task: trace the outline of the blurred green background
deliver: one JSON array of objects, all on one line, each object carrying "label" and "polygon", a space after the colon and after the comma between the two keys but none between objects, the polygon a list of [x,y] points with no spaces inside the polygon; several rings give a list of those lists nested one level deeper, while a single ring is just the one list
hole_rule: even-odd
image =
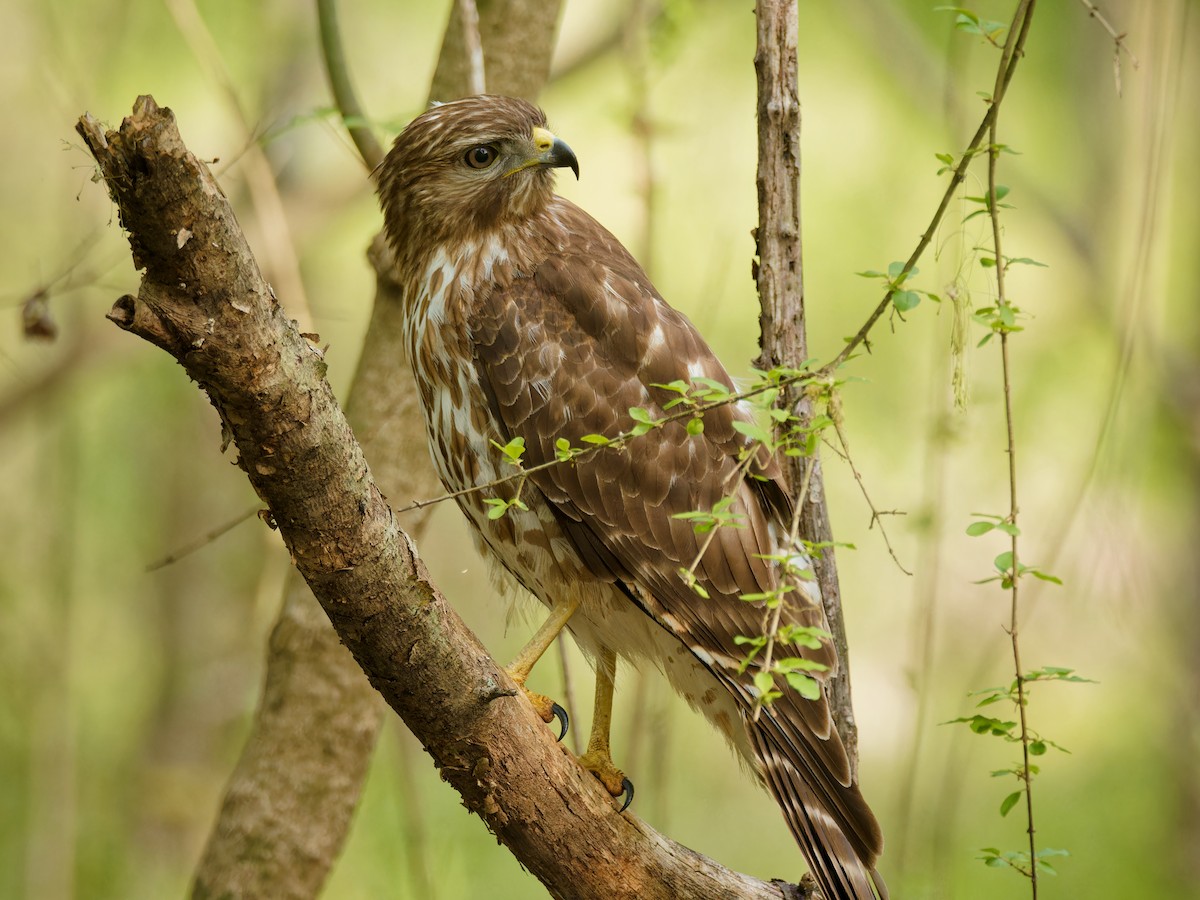
[{"label": "blurred green background", "polygon": [[[191,150],[211,159],[281,300],[300,315],[303,294],[341,391],[352,375],[374,281],[363,252],[381,221],[361,164],[330,117],[312,9],[305,3],[200,1],[205,38],[189,0],[6,2],[0,39],[0,90],[9,123],[0,176],[0,722],[0,897],[164,898],[183,894],[249,722],[287,561],[278,538],[255,519],[173,565],[148,573],[147,566],[254,505],[246,480],[219,451],[219,423],[203,397],[165,354],[107,324],[103,313],[138,282],[114,211],[72,126],[85,110],[115,126],[141,92],[174,109]],[[1033,727],[1072,751],[1043,756],[1035,793],[1039,841],[1072,853],[1041,886],[1047,898],[1200,897],[1200,571],[1196,512],[1200,471],[1199,12],[1193,2],[1113,0],[1104,10],[1141,63],[1121,58],[1122,96],[1115,91],[1112,41],[1079,3],[1042,3],[1001,119],[1002,182],[1010,187],[1004,250],[1049,265],[1013,268],[1008,291],[1030,317],[1012,341],[1024,559],[1063,578],[1063,588],[1034,582],[1024,591],[1024,665],[1073,667],[1099,683],[1039,687],[1030,710]],[[888,836],[882,867],[896,897],[993,898],[1028,895],[1023,879],[977,861],[979,847],[1022,848],[1022,816],[997,812],[1011,784],[988,776],[1015,760],[1015,748],[939,723],[971,711],[969,691],[1009,681],[1007,596],[984,580],[1003,541],[964,535],[973,514],[1008,511],[998,348],[971,324],[961,364],[968,403],[955,409],[949,300],[883,323],[843,393],[850,449],[877,508],[904,512],[885,523],[908,576],[893,563],[848,468],[827,451],[827,484],[840,553],[866,792]],[[616,232],[647,265],[665,298],[689,314],[736,374],[756,355],[756,302],[749,274],[755,216],[754,27],[751,2],[672,0],[640,40],[624,0],[567,0],[554,79],[542,98],[553,128],[579,153],[583,178],[559,188]],[[934,154],[958,151],[982,114],[998,53],[925,0],[801,3],[800,48],[806,284],[813,353],[831,357],[881,296],[876,284],[854,275],[908,256],[944,189]],[[654,677],[620,676],[614,755],[638,784],[637,813],[681,842],[760,877],[797,877],[803,864],[778,814],[708,729]],[[544,892],[462,807],[409,734],[389,721],[348,846],[325,897],[535,898]],[[389,135],[422,107],[450,2],[344,3],[343,30],[364,104]],[[445,507],[421,549],[438,583],[501,660],[529,633],[495,601],[456,509]],[[917,286],[985,307],[994,289],[972,255],[986,232],[966,200],[954,205],[916,279]],[[54,343],[22,338],[20,306],[43,287],[60,331]],[[274,207],[254,189],[249,141],[264,147],[283,203]],[[575,656],[576,730],[585,734],[591,676]],[[535,688],[561,691],[554,663],[535,673]],[[652,123],[648,156],[630,125],[639,116]],[[979,13],[1006,21],[1013,3],[986,2]]]}]

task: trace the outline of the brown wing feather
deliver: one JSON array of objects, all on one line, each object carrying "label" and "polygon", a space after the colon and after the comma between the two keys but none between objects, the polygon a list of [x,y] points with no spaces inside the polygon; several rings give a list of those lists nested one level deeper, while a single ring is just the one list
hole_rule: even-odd
[{"label": "brown wing feather", "polygon": [[[532,475],[532,480],[554,508],[581,557],[599,577],[638,586],[652,616],[693,650],[740,702],[764,776],[815,872],[832,897],[872,897],[873,865],[883,843],[875,819],[849,775],[848,758],[831,722],[826,700],[808,701],[790,692],[752,723],[748,675],[739,676],[728,662],[741,657],[735,636],[762,633],[762,609],[736,597],[773,588],[777,572],[758,555],[775,553],[771,521],[779,528],[789,506],[773,461],[765,461],[763,482],[735,482],[738,453],[746,444],[732,423],[748,414],[731,405],[707,413],[703,435],[691,436],[679,422],[650,431],[625,451],[606,450]],[[577,208],[556,198],[555,217],[568,235],[538,269],[479,300],[470,314],[471,339],[479,372],[497,416],[511,435],[524,437],[528,465],[553,459],[559,437],[578,447],[584,434],[614,435],[633,426],[629,407],[642,407],[658,418],[674,394],[651,386],[702,375],[733,387],[727,373],[688,320],[660,299],[643,271],[611,234]],[[698,554],[702,537],[674,514],[708,508],[732,489],[746,527],[719,529],[696,574],[711,597],[706,601],[684,585],[677,572]],[[823,625],[823,613],[812,607],[791,614],[797,623]],[[833,649],[825,646],[802,655],[834,668]]]}]

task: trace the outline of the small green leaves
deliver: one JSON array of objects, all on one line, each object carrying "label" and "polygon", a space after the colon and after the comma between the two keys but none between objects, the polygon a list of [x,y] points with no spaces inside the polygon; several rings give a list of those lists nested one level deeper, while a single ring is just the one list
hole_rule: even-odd
[{"label": "small green leaves", "polygon": [[1016,525],[1001,516],[979,513],[972,514],[979,517],[980,521],[973,522],[967,527],[966,532],[969,536],[981,536],[996,529],[1014,537],[1020,535],[1020,530]]},{"label": "small green leaves", "polygon": [[971,731],[976,734],[981,734],[1009,738],[1013,729],[1019,724],[1015,721],[1008,721],[977,714],[973,716],[961,717],[947,721],[941,724],[955,724],[960,723],[967,724]]},{"label": "small green leaves", "polygon": [[695,593],[703,599],[709,599],[709,593],[698,581],[693,570],[686,567],[680,567],[677,571],[682,581]]},{"label": "small green leaves", "polygon": [[[978,858],[988,867],[997,868],[1010,867],[1028,878],[1031,874],[1030,857],[1028,851],[1007,851],[1003,852],[996,848],[981,848],[982,855]],[[1044,848],[1037,852],[1036,865],[1038,872],[1050,875],[1057,875],[1055,869],[1046,861],[1046,857],[1069,856],[1068,851],[1054,848]]]},{"label": "small green leaves", "polygon": [[499,444],[497,441],[492,440],[490,443],[503,454],[507,463],[520,467],[525,448],[524,438],[517,436],[504,445]]},{"label": "small green leaves", "polygon": [[992,582],[999,582],[1000,587],[1006,591],[1011,589],[1015,579],[1029,575],[1043,581],[1062,586],[1062,580],[1053,574],[1044,572],[1035,567],[1019,563],[1014,570],[1014,559],[1013,554],[1010,550],[1003,552],[996,556],[993,562],[994,569],[1000,574],[985,579],[977,580],[975,584],[984,584]]},{"label": "small green leaves", "polygon": [[640,436],[646,434],[660,423],[653,418],[647,410],[641,407],[630,407],[629,414],[636,424],[630,431],[631,436]]},{"label": "small green leaves", "polygon": [[732,424],[733,428],[740,433],[759,443],[769,446],[773,445],[774,441],[773,436],[767,428],[757,422],[749,421],[734,420]]},{"label": "small green leaves", "polygon": [[759,670],[753,677],[753,683],[758,692],[758,701],[763,704],[767,704],[781,696],[782,692],[775,688],[774,683],[774,678],[771,672]]},{"label": "small green leaves", "polygon": [[831,639],[831,634],[824,629],[814,626],[782,625],[777,632],[777,639],[781,644],[801,646],[811,649],[819,649],[825,640]]},{"label": "small green leaves", "polygon": [[491,520],[496,520],[505,516],[511,508],[516,508],[522,510],[528,510],[527,505],[517,497],[507,500],[500,498],[489,498],[484,500],[485,505],[489,507],[487,511],[487,518]]},{"label": "small green leaves", "polygon": [[821,693],[820,685],[815,679],[797,672],[789,672],[785,677],[789,686],[806,699],[815,701],[820,699]]},{"label": "small green leaves", "polygon": [[1017,804],[1021,798],[1023,792],[1019,791],[1015,791],[1006,796],[1000,805],[999,810],[1002,817],[1007,816],[1008,812]]},{"label": "small green leaves", "polygon": [[919,273],[919,269],[914,266],[906,270],[906,262],[894,261],[889,264],[886,272],[871,270],[856,272],[861,277],[880,279],[885,283],[894,309],[900,313],[907,312],[919,305],[922,296],[926,296],[938,303],[941,299],[938,295],[922,290],[903,287],[907,280]]},{"label": "small green leaves", "polygon": [[710,511],[697,510],[674,514],[674,518],[693,522],[693,530],[698,534],[704,534],[718,527],[742,527],[744,523],[742,515],[730,510],[736,498],[729,496],[722,498],[715,503]]},{"label": "small green leaves", "polygon": [[[993,199],[990,191],[984,196],[967,196],[965,200],[979,205],[981,209],[977,209],[965,216],[962,220],[964,224],[974,218],[981,215],[990,215],[993,211]],[[995,185],[995,209],[1010,209],[1014,207],[1010,204],[1001,202],[1010,191],[1009,187],[1002,185]],[[994,266],[994,258],[990,262]]]},{"label": "small green leaves", "polygon": [[1075,670],[1070,668],[1048,666],[1029,672],[1022,677],[1026,683],[1041,681],[1060,681],[1076,683],[1098,683],[1094,680],[1074,674]]},{"label": "small green leaves", "polygon": [[995,47],[999,48],[1002,43],[1002,38],[1008,27],[1003,23],[980,18],[977,14],[970,10],[962,7],[948,6],[934,7],[934,11],[948,11],[956,14],[955,23],[955,28],[966,33],[978,35]]},{"label": "small green leaves", "polygon": [[573,448],[568,439],[559,437],[555,442],[555,457],[560,462],[567,462],[586,451],[582,448]]}]

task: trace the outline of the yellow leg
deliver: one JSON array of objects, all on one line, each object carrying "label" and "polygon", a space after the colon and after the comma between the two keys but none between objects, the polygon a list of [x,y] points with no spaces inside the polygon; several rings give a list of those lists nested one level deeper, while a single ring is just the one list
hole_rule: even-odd
[{"label": "yellow leg", "polygon": [[552,608],[550,614],[539,629],[506,669],[508,673],[523,691],[543,721],[549,722],[558,717],[563,730],[559,737],[560,741],[566,734],[568,721],[566,713],[559,705],[544,695],[533,692],[525,688],[525,683],[532,669],[561,632],[580,604],[577,597],[555,604]]},{"label": "yellow leg", "polygon": [[615,652],[603,647],[596,661],[596,683],[593,720],[587,751],[579,760],[580,764],[595,775],[614,798],[626,795],[622,811],[633,801],[633,784],[614,764],[611,757],[610,738],[616,662]]},{"label": "yellow leg", "polygon": [[523,686],[533,667],[555,640],[579,606],[579,598],[574,598],[554,604],[546,620],[507,668],[508,673],[519,685]]}]

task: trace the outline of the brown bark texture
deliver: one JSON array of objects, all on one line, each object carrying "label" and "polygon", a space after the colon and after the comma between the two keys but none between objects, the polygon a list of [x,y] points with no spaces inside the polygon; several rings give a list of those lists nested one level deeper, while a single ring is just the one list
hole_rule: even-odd
[{"label": "brown bark texture", "polygon": [[117,325],[169,352],[208,396],[238,451],[238,463],[270,511],[296,565],[371,683],[420,739],[444,778],[497,837],[557,898],[773,898],[798,896],[790,886],[765,883],[731,871],[661,836],[629,814],[617,814],[612,797],[562,747],[432,584],[407,535],[400,529],[326,381],[322,354],[289,321],[262,278],[226,199],[207,167],[186,150],[170,112],[142,96],[118,131],[106,131],[88,115],[76,127],[97,161],[127,232],[135,266],[144,272],[138,295],[119,298],[108,317]]},{"label": "brown bark texture", "polygon": [[[551,58],[564,0],[475,0],[478,16],[479,43],[483,49],[485,90],[489,93],[513,96],[535,101],[549,77]],[[446,102],[470,94],[470,57],[460,4],[451,3],[451,10],[429,96],[430,101]]]},{"label": "brown bark texture", "polygon": [[[798,14],[796,0],[759,0],[757,7],[757,43],[755,60],[758,88],[758,163],[757,186],[759,212],[755,274],[761,306],[761,354],[754,365],[765,371],[781,366],[796,367],[808,358],[804,301],[800,208],[800,140],[801,112],[798,93],[797,54]],[[804,481],[805,467],[811,462],[813,466],[801,511],[800,536],[806,541],[829,544],[813,562],[840,667],[825,685],[833,717],[850,759],[852,772],[857,779],[857,729],[853,712],[849,675],[849,653],[841,604],[840,590],[820,460],[814,451],[814,457],[788,457],[788,477],[795,491]],[[802,424],[811,421],[814,415],[811,400],[802,393],[783,398]]]},{"label": "brown bark texture", "polygon": [[[192,894],[201,898],[225,896],[307,898],[317,896],[346,840],[383,719],[384,705],[343,645],[299,572],[292,570],[285,587],[283,605],[267,648],[265,684],[251,728],[194,877]],[[399,286],[391,279],[392,257],[384,239],[376,238],[368,254],[376,275],[376,292],[366,338],[347,404],[347,415],[382,492],[400,502],[439,494],[440,488],[430,462],[410,368],[404,363]],[[479,37],[493,89],[535,99],[548,76],[562,0],[525,0],[519,3],[480,4]],[[451,99],[468,92],[468,77],[458,7],[455,3],[430,99]],[[353,96],[337,26],[335,4],[321,4],[323,38],[335,45],[326,51],[339,104]],[[411,513],[405,522],[411,535],[420,538],[430,510]]]}]

